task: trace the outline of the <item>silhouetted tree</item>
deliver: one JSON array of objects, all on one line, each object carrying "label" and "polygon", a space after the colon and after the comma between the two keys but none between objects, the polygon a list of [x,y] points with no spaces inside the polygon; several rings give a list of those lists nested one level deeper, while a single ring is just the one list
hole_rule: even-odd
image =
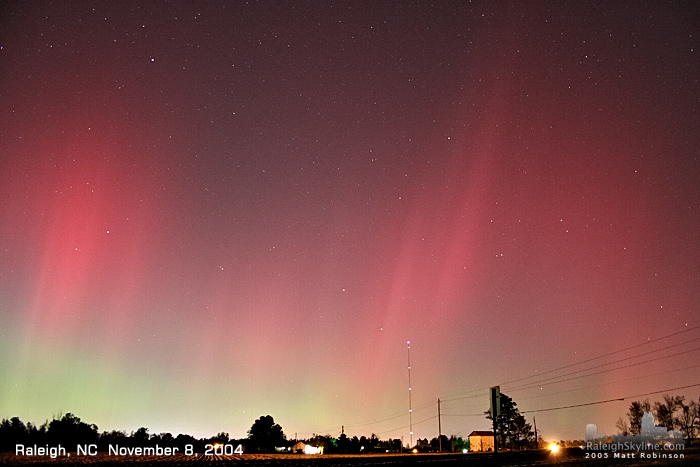
[{"label": "silhouetted tree", "polygon": [[109,432],[105,431],[100,434],[99,439],[98,445],[98,449],[102,451],[107,451],[109,445],[114,445],[127,446],[131,444],[130,439],[124,431],[113,430]]},{"label": "silhouetted tree", "polygon": [[185,445],[193,445],[196,452],[202,452],[203,448],[203,444],[198,440],[192,436],[187,434],[178,434],[175,440],[175,446],[179,447],[179,452],[181,453],[185,452]]},{"label": "silhouetted tree", "polygon": [[615,424],[615,426],[619,431],[622,435],[628,435],[630,432],[630,427],[628,421],[623,418],[624,417],[619,417]]},{"label": "silhouetted tree", "polygon": [[171,434],[166,432],[167,433],[154,434],[150,436],[150,443],[153,445],[159,444],[157,445],[163,446],[174,447],[174,442],[175,438]]},{"label": "silhouetted tree", "polygon": [[409,447],[412,449],[416,449],[417,451],[422,453],[431,451],[430,450],[430,443],[428,439],[426,438],[420,439],[422,438],[418,438],[416,441],[415,446]]},{"label": "silhouetted tree", "polygon": [[[538,449],[543,448],[545,448],[547,445],[546,441],[544,439],[541,435],[538,435],[537,446]],[[584,444],[586,443],[582,443],[580,444]]]},{"label": "silhouetted tree", "polygon": [[88,424],[81,421],[80,418],[70,413],[66,413],[61,419],[54,419],[48,424],[47,437],[52,444],[60,444],[68,450],[75,450],[76,444],[88,444],[97,443],[98,439],[98,427],[93,424]]},{"label": "silhouetted tree", "polygon": [[131,437],[133,441],[135,446],[142,446],[144,447],[149,445],[150,436],[149,433],[149,429],[145,427],[141,427],[132,433]]},{"label": "silhouetted tree", "polygon": [[697,436],[700,425],[700,403],[696,403],[695,401],[691,400],[689,404],[681,403],[681,409],[680,413],[676,418],[676,424],[682,432],[685,439],[693,439]]},{"label": "silhouetted tree", "polygon": [[639,435],[641,431],[641,420],[644,412],[651,411],[651,406],[648,399],[643,402],[637,401],[632,402],[629,409],[628,413],[629,423],[629,432],[634,435]]},{"label": "silhouetted tree", "polygon": [[655,417],[658,425],[663,426],[670,430],[675,428],[675,419],[674,415],[676,411],[681,408],[685,398],[682,396],[670,396],[664,393],[664,402],[655,402],[654,407]]},{"label": "silhouetted tree", "polygon": [[356,453],[360,453],[361,451],[361,444],[360,440],[357,436],[353,436],[349,441],[349,451],[347,452]]},{"label": "silhouetted tree", "polygon": [[[515,402],[508,396],[501,392],[500,397],[500,414],[496,419],[497,432],[499,448],[510,449],[520,449],[527,445],[534,443],[534,434],[531,426],[520,413]],[[484,412],[487,419],[492,420],[490,409]]]},{"label": "silhouetted tree", "polygon": [[281,446],[286,442],[286,438],[280,425],[276,424],[272,416],[267,415],[261,417],[255,421],[248,432],[248,449],[254,452],[274,452],[276,446]]},{"label": "silhouetted tree", "polygon": [[333,453],[337,445],[337,440],[329,436],[317,435],[307,440],[305,443],[310,445],[323,448],[323,453]]},{"label": "silhouetted tree", "polygon": [[439,452],[441,447],[443,452],[448,452],[450,449],[449,438],[445,435],[441,435],[440,438],[436,437],[430,441],[431,451],[434,452]]},{"label": "silhouetted tree", "polygon": [[362,453],[371,452],[371,447],[369,441],[365,436],[361,436],[358,441],[358,447],[357,451]]},{"label": "silhouetted tree", "polygon": [[390,452],[401,452],[402,450],[402,446],[401,439],[389,439],[387,442],[387,450]]},{"label": "silhouetted tree", "polygon": [[338,438],[337,444],[337,448],[338,452],[343,454],[350,453],[351,451],[351,442],[347,435],[343,432]]},{"label": "silhouetted tree", "polygon": [[381,450],[381,447],[379,437],[374,433],[373,432],[368,440],[369,448],[369,452],[376,452]]},{"label": "silhouetted tree", "polygon": [[26,444],[29,437],[29,433],[27,428],[23,422],[17,417],[14,417],[10,419],[3,419],[0,423],[0,451],[13,451],[16,444]]},{"label": "silhouetted tree", "polygon": [[534,441],[534,433],[532,430],[532,426],[528,423],[523,415],[518,413],[513,420],[510,433],[511,437],[512,448],[523,449],[524,447],[531,446]]},{"label": "silhouetted tree", "polygon": [[215,436],[209,439],[210,443],[217,443],[226,444],[230,442],[230,440],[229,433],[224,432],[220,432]]},{"label": "silhouetted tree", "polygon": [[47,444],[47,437],[48,421],[47,421],[39,427],[29,421],[27,424],[28,438],[28,442],[34,444],[43,445]]},{"label": "silhouetted tree", "polygon": [[[469,449],[469,442],[468,437],[465,439],[460,436],[451,435],[450,440],[450,448],[451,452],[461,452],[465,449]],[[445,446],[443,444],[443,451],[445,450]]]}]

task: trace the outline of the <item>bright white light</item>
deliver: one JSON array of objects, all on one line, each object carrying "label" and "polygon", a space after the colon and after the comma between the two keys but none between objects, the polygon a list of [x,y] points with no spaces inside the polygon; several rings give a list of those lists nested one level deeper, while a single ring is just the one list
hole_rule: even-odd
[{"label": "bright white light", "polygon": [[311,455],[322,454],[322,447],[319,447],[307,445],[304,448],[305,455],[306,454]]},{"label": "bright white light", "polygon": [[556,454],[560,449],[559,445],[555,443],[551,443],[549,446],[549,449],[552,454]]}]

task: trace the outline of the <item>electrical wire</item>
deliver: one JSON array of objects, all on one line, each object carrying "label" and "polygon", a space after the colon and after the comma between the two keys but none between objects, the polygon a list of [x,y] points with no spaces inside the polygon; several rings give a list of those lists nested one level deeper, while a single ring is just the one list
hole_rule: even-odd
[{"label": "electrical wire", "polygon": [[[583,390],[596,388],[610,385],[649,377],[651,373],[647,373],[643,374],[640,374],[634,377],[620,380],[608,381],[605,383],[597,384],[563,391],[553,392],[527,397],[519,397],[518,401],[528,400],[562,394],[580,391]],[[654,372],[653,375],[659,375],[692,369],[696,368],[700,368],[700,364],[698,364],[675,369],[657,372]]]},{"label": "electrical wire", "polygon": [[[683,342],[671,345],[663,348],[624,358],[610,362],[583,369],[553,377],[547,378],[534,383],[526,383],[538,386],[545,382],[588,371],[629,360],[643,356],[663,351],[668,349],[700,340],[700,337]],[[673,354],[666,357],[660,357],[656,359],[646,360],[638,363],[632,364],[632,366],[652,361],[682,354],[688,352],[680,352],[682,353]],[[526,386],[521,385],[508,389],[511,390],[516,390]],[[623,366],[605,371],[611,371],[614,369],[624,368]],[[599,373],[591,373],[595,375]],[[693,350],[700,350],[699,348]]]},{"label": "electrical wire", "polygon": [[631,346],[594,357],[564,366],[542,372],[537,374],[519,378],[501,383],[505,385],[532,378],[555,372],[568,368],[604,358],[636,348],[646,345],[681,334],[695,330],[700,329],[700,325],[692,327],[650,340]]},{"label": "electrical wire", "polygon": [[[621,353],[656,342],[689,332],[700,329],[700,325],[698,325],[672,333],[621,349],[577,362],[541,372],[537,374],[514,379],[501,383],[501,387],[513,383],[518,382],[563,370]],[[490,387],[484,387],[465,392],[449,395],[440,400],[449,401],[483,397],[483,392],[488,390]],[[690,342],[698,339],[692,339]],[[579,370],[579,372],[587,370]],[[565,376],[561,374],[559,377]],[[570,374],[575,374],[575,371]],[[540,385],[536,384],[535,387]],[[547,379],[541,381],[547,381]]]},{"label": "electrical wire", "polygon": [[[621,349],[542,372],[537,374],[514,379],[500,384],[510,391],[520,391],[583,378],[607,372],[631,367],[676,356],[698,351],[700,347],[672,354],[595,372],[570,378],[564,377],[575,375],[636,358],[700,340],[700,337],[676,344],[671,345],[614,361],[575,371],[561,375],[547,378],[513,387],[507,388],[508,384],[539,377],[618,354],[682,334],[700,329],[700,325],[698,325]],[[699,386],[700,383],[691,385],[601,401],[549,408],[534,410],[522,411],[521,413],[532,413],[567,409],[623,401],[631,398]],[[449,402],[458,400],[482,398],[489,388],[485,387],[461,393],[453,394],[441,399],[442,402]],[[406,416],[405,411],[376,420],[356,424],[344,425],[345,427],[355,428],[375,425]],[[484,416],[483,412],[471,414],[442,414],[443,416],[466,417]],[[429,401],[414,407],[414,410],[419,410],[432,405],[435,401]],[[375,434],[388,433],[408,428],[407,426],[376,432]],[[413,423],[417,425],[435,419],[436,415]],[[580,389],[559,392],[572,392]],[[693,368],[697,366],[686,367]]]},{"label": "electrical wire", "polygon": [[601,401],[578,404],[572,405],[541,409],[533,410],[521,411],[520,414],[530,413],[534,413],[561,410],[580,407],[603,404],[607,403],[623,401],[630,399],[656,394],[690,388],[700,386],[700,383],[666,389],[644,393]]},{"label": "electrical wire", "polygon": [[[535,382],[528,386],[521,386],[512,388],[508,388],[508,392],[519,391],[540,387],[574,380],[605,373],[615,370],[624,369],[655,361],[661,360],[689,353],[700,351],[700,347],[669,355],[646,360],[639,362],[603,370],[589,374],[577,376],[556,381],[546,382]],[[591,369],[583,370],[584,371],[588,371]]]}]

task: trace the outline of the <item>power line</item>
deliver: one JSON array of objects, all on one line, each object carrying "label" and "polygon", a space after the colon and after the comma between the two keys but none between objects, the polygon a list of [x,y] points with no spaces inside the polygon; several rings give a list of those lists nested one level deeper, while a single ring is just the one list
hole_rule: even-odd
[{"label": "power line", "polygon": [[542,409],[535,410],[521,411],[520,413],[524,414],[559,410],[602,404],[613,402],[618,402],[634,398],[646,396],[659,393],[668,392],[700,386],[700,382],[695,384],[666,389],[662,390],[639,394],[617,398],[594,402],[565,406]]},{"label": "power line", "polygon": [[[672,345],[615,361],[557,376],[510,388],[509,391],[519,391],[551,384],[569,381],[638,365],[700,350],[700,348],[693,349],[635,363],[561,380],[556,379],[577,374],[628,360],[699,340],[699,337],[679,344]],[[621,349],[549,370],[540,373],[511,380],[501,384],[505,385],[534,378],[611,356],[685,333],[700,329],[700,325],[672,333]],[[482,398],[488,387],[484,387],[465,392],[453,394],[441,399],[442,403],[459,400]],[[576,405],[542,409],[540,411],[558,410],[619,401],[629,398],[658,393],[664,391],[658,391],[640,395]],[[344,426],[356,428],[379,424],[405,416],[405,411],[376,420]],[[478,414],[442,414],[446,416],[472,417],[483,416],[483,412]],[[411,408],[415,410],[434,405],[432,400]],[[390,430],[385,430],[378,433],[386,433],[411,427],[410,425]],[[668,391],[698,386],[691,385],[667,390]],[[416,423],[419,424],[437,418],[434,416]],[[520,413],[529,413],[538,411],[525,411]]]},{"label": "power line", "polygon": [[[530,385],[521,386],[507,389],[510,391],[518,391],[535,388],[539,387],[583,378],[609,372],[610,371],[628,368],[655,361],[661,360],[680,355],[700,351],[700,348],[696,348],[685,351],[669,355],[646,360],[639,362],[612,368],[584,375],[577,376],[556,381],[546,382],[542,381],[533,383]],[[578,371],[570,374],[580,373]],[[589,369],[580,371],[589,371]]]},{"label": "power line", "polygon": [[[582,378],[638,365],[698,351],[700,348],[692,349],[646,360],[635,363],[620,366],[592,373],[591,370],[604,367],[666,350],[700,340],[700,337],[682,342],[617,360],[599,365],[575,371],[569,373],[514,387],[509,390],[523,390]],[[696,326],[673,333],[622,349],[572,364],[560,367],[535,375],[516,379],[504,384],[525,380],[587,363],[627,351],[665,339],[698,329],[700,326]],[[580,404],[536,410],[526,411],[521,413],[531,413],[541,411],[549,411],[580,407],[623,401],[630,398],[659,393],[665,391],[657,391],[638,395]],[[450,401],[483,397],[483,392],[486,388],[465,393],[463,397],[444,398],[443,401]],[[484,413],[469,413],[465,414],[442,414],[446,416],[459,417],[481,417]],[[664,390],[669,391],[698,386],[697,384]],[[584,372],[588,374],[570,378],[560,379],[566,376],[579,374]],[[693,368],[699,365],[684,368]]]},{"label": "power line", "polygon": [[[444,401],[450,401],[461,400],[466,399],[479,398],[483,397],[483,392],[488,390],[488,387],[484,387],[479,389],[473,390],[464,394],[464,396],[458,397],[453,397],[449,396],[440,400]],[[466,394],[472,394],[467,396]],[[455,394],[455,396],[457,395],[459,394]]]},{"label": "power line", "polygon": [[[683,342],[675,344],[659,349],[657,349],[640,354],[628,357],[591,367],[544,379],[534,383],[526,383],[529,384],[539,386],[541,383],[576,374],[618,363],[665,350],[682,345],[683,345],[700,340],[700,337]],[[516,390],[525,387],[521,385],[509,389],[512,390]],[[651,360],[647,360],[634,364],[645,363],[656,360],[651,358]],[[679,355],[685,352],[674,354],[668,356],[672,356]],[[668,358],[666,357],[658,357],[661,358]],[[700,350],[699,348],[694,350]],[[611,369],[605,371],[611,371]]]},{"label": "power line", "polygon": [[[402,430],[410,427],[406,425],[406,426],[399,427],[389,430],[382,431],[380,432],[376,432],[377,435]],[[426,422],[437,418],[437,414],[430,417],[417,422],[413,422],[413,426],[415,426]]]},{"label": "power line", "polygon": [[575,366],[579,365],[620,353],[661,340],[698,329],[700,329],[700,325],[689,328],[679,331],[657,338],[653,339],[631,346],[618,350],[584,360],[550,370],[545,371],[537,374],[519,378],[501,383],[504,387],[505,385],[551,373]]},{"label": "power line", "polygon": [[[356,428],[365,427],[382,423],[399,418],[405,417],[406,411],[402,411],[380,419],[377,419],[355,424],[344,424],[345,428]],[[426,402],[414,407],[414,411],[422,409],[434,404],[433,400],[429,402]],[[313,433],[325,433],[337,431],[335,426],[332,430],[319,430]],[[403,428],[407,428],[407,426]]]},{"label": "power line", "polygon": [[[529,413],[533,413],[551,411],[582,407],[622,401],[629,399],[651,395],[665,392],[669,392],[684,389],[700,386],[700,383],[693,384],[655,391],[616,398],[600,401],[577,404],[550,408],[540,409],[521,411],[522,414]],[[469,417],[484,416],[484,413],[475,414],[441,414],[444,416]]]},{"label": "power line", "polygon": [[[648,373],[643,374],[639,374],[635,377],[618,380],[609,381],[605,383],[592,385],[563,391],[553,392],[527,397],[518,398],[519,401],[528,400],[545,397],[549,397],[555,395],[568,393],[605,386],[612,384],[645,378],[651,375]],[[675,369],[657,372],[654,372],[653,375],[659,375],[681,371],[700,367],[700,364],[698,364]]]},{"label": "power line", "polygon": [[[640,347],[672,337],[689,332],[700,329],[700,324],[689,328],[678,331],[672,333],[621,349],[573,363],[542,372],[537,374],[514,379],[500,384],[502,386],[552,373],[569,368],[587,363]],[[450,401],[483,397],[483,391],[490,389],[487,387],[480,388],[465,392],[452,394],[441,399],[444,401]],[[537,383],[534,387],[541,385]],[[587,370],[578,370],[580,372]],[[548,381],[546,379],[541,381]]]},{"label": "power line", "polygon": [[443,416],[458,417],[483,417],[487,414],[483,413],[475,413],[473,414],[442,414]]},{"label": "power line", "polygon": [[[605,404],[608,403],[625,401],[626,400],[645,396],[695,387],[700,386],[700,383],[693,384],[644,393],[599,401],[555,407],[533,410],[521,411],[522,414],[562,410],[581,407]],[[485,413],[476,413],[472,414],[442,414],[443,416],[462,417],[483,417]],[[408,426],[404,426],[375,433],[376,435],[381,434],[388,433],[408,428]],[[414,423],[416,425],[435,419],[437,416],[435,415]]]},{"label": "power line", "polygon": [[346,427],[354,428],[367,426],[374,425],[399,418],[405,417],[405,411],[392,415],[386,417],[381,419],[366,422],[355,424],[345,424]]}]

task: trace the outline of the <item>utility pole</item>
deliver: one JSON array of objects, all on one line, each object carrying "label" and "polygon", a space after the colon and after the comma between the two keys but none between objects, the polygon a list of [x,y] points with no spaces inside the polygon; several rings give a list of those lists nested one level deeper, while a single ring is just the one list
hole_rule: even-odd
[{"label": "utility pole", "polygon": [[498,452],[497,430],[497,421],[495,415],[493,418],[493,423],[494,449],[494,453],[497,454]]},{"label": "utility pole", "polygon": [[490,409],[492,420],[493,420],[494,454],[498,453],[497,425],[497,419],[500,414],[500,389],[499,385],[494,387],[490,388]]},{"label": "utility pole", "polygon": [[439,444],[439,452],[442,453],[442,445],[441,434],[442,436],[441,427],[441,402],[439,398],[438,398],[437,402],[438,406],[438,416],[439,434],[438,438]]},{"label": "utility pole", "polygon": [[538,449],[539,447],[538,437],[537,433],[536,420],[535,416],[533,416],[534,429],[535,433],[535,448]]}]

